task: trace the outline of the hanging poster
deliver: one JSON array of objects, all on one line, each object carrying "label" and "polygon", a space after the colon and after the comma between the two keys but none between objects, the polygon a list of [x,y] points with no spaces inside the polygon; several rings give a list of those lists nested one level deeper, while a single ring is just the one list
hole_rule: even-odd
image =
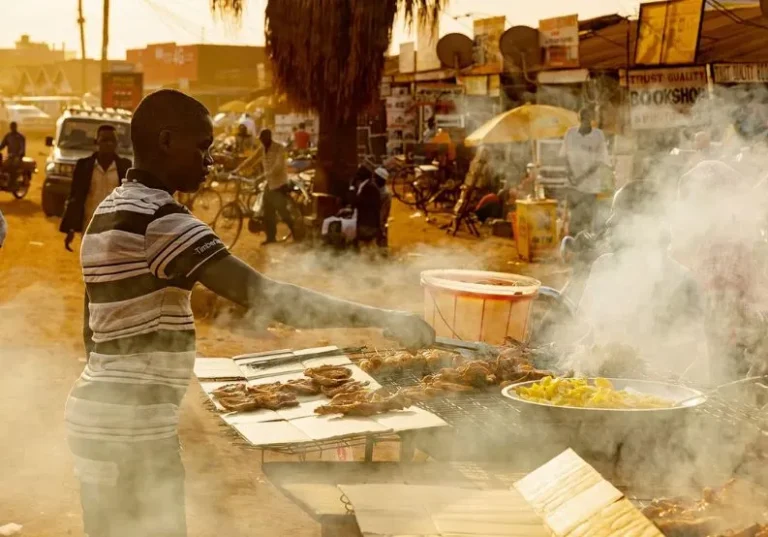
[{"label": "hanging poster", "polygon": [[483,19],[476,19],[473,24],[474,34],[474,45],[473,52],[474,66],[471,73],[477,75],[484,74],[498,74],[503,72],[503,56],[500,50],[499,45],[500,39],[505,30],[506,18],[502,16]]},{"label": "hanging poster", "polygon": [[540,46],[545,50],[545,65],[550,68],[579,68],[579,38],[578,15],[571,15],[554,18],[539,20],[539,32]]}]

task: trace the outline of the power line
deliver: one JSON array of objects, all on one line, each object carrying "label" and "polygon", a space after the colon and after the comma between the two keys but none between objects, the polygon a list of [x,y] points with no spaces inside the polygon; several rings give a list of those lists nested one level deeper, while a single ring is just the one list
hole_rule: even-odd
[{"label": "power line", "polygon": [[725,6],[717,0],[705,0],[719,12],[738,24],[754,27],[760,29],[768,30],[768,26],[755,22],[750,19],[745,19]]}]

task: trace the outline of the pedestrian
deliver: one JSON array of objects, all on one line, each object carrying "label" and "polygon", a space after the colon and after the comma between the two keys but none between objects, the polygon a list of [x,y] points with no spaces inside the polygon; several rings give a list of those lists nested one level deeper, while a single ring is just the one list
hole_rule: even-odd
[{"label": "pedestrian", "polygon": [[66,205],[60,227],[60,231],[65,234],[65,247],[68,251],[72,251],[71,244],[76,233],[83,233],[90,222],[97,207],[122,181],[131,165],[131,161],[121,157],[116,152],[118,142],[115,126],[105,124],[98,127],[96,138],[97,151],[90,156],[78,160],[74,169],[70,195]]},{"label": "pedestrian", "polygon": [[237,129],[237,133],[235,137],[235,153],[238,155],[247,155],[251,153],[256,145],[253,137],[248,130],[247,126],[243,124],[239,124]]},{"label": "pedestrian", "polygon": [[306,150],[310,148],[310,134],[306,130],[306,124],[302,122],[298,124],[298,129],[293,132],[293,149],[300,151]]},{"label": "pedestrian", "polygon": [[264,148],[264,169],[267,183],[264,195],[264,216],[266,231],[266,239],[264,245],[275,243],[277,230],[277,213],[291,230],[295,240],[299,240],[294,231],[294,223],[288,207],[290,202],[288,178],[286,168],[286,155],[284,146],[272,139],[272,133],[270,129],[265,129],[260,132],[259,138]]},{"label": "pedestrian", "polygon": [[85,308],[87,365],[70,393],[65,410],[68,437],[80,483],[85,533],[93,537],[185,537],[184,470],[180,457],[178,432],[179,406],[189,384],[196,355],[194,319],[190,301],[191,290],[198,281],[213,292],[267,318],[304,328],[367,326],[384,327],[410,348],[433,343],[434,333],[424,321],[414,315],[355,304],[267,278],[231,254],[213,231],[172,198],[176,191],[194,192],[205,180],[212,159],[209,152],[213,139],[213,123],[204,105],[177,90],[161,90],[144,97],[132,116],[131,131],[135,161],[124,182],[101,203],[83,237],[81,258],[87,291]]},{"label": "pedestrian", "polygon": [[597,205],[597,196],[603,189],[602,178],[605,169],[609,164],[609,160],[605,137],[601,129],[592,126],[593,112],[590,108],[583,108],[579,113],[580,122],[579,126],[570,128],[565,135],[561,151],[561,156],[565,157],[566,166],[571,186],[568,193],[568,201],[571,214],[570,221],[569,235],[575,236],[581,231],[592,231]]}]

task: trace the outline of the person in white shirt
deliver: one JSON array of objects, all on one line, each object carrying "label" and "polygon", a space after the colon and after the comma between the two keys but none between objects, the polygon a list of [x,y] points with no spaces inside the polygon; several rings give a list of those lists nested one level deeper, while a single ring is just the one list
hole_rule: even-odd
[{"label": "person in white shirt", "polygon": [[286,165],[286,154],[284,146],[272,139],[272,133],[269,129],[265,129],[260,132],[259,138],[264,148],[264,167],[267,183],[267,188],[264,195],[264,218],[267,238],[264,244],[276,243],[277,223],[277,217],[278,213],[294,235],[294,240],[298,240],[294,232],[294,223],[288,207],[288,195],[289,189]]},{"label": "person in white shirt", "polygon": [[115,127],[111,125],[101,125],[97,131],[96,143],[99,150],[89,157],[78,160],[75,166],[70,194],[64,213],[60,227],[60,231],[66,234],[65,243],[65,248],[71,252],[71,244],[76,233],[84,233],[97,207],[121,182],[131,165],[131,161],[117,156],[117,138]]},{"label": "person in white shirt", "polygon": [[569,129],[566,133],[560,155],[565,157],[567,170],[572,187],[569,193],[568,200],[571,212],[569,234],[573,237],[581,231],[591,231],[596,211],[596,195],[602,191],[601,176],[601,167],[610,166],[605,137],[601,129],[592,127],[593,113],[591,109],[585,108],[579,112],[580,125]]}]

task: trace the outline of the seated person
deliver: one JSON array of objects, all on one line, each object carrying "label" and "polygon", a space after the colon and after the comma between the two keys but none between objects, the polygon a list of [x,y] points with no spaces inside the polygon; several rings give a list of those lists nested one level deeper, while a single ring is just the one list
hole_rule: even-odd
[{"label": "seated person", "polygon": [[[325,219],[322,228],[322,235],[328,236],[337,228],[348,242],[358,241],[363,242],[371,242],[376,240],[380,237],[381,215],[381,193],[373,179],[373,173],[367,166],[360,166],[354,176],[350,190],[350,196],[347,206],[334,216]],[[336,242],[339,238],[335,237],[332,242]],[[331,224],[339,222],[340,226]]]},{"label": "seated person", "polygon": [[681,374],[688,371],[686,379],[707,381],[706,348],[698,287],[689,271],[669,256],[669,235],[664,216],[654,209],[658,207],[656,191],[646,182],[635,181],[629,183],[616,193],[609,222],[612,253],[601,255],[592,265],[577,312],[592,325],[595,343],[599,344],[624,343],[634,348],[642,359],[654,364],[656,370]]},{"label": "seated person", "polygon": [[245,124],[240,124],[237,129],[237,133],[235,137],[235,145],[234,152],[237,154],[247,154],[254,150],[255,146],[254,140],[251,134],[249,133],[248,128]]}]

